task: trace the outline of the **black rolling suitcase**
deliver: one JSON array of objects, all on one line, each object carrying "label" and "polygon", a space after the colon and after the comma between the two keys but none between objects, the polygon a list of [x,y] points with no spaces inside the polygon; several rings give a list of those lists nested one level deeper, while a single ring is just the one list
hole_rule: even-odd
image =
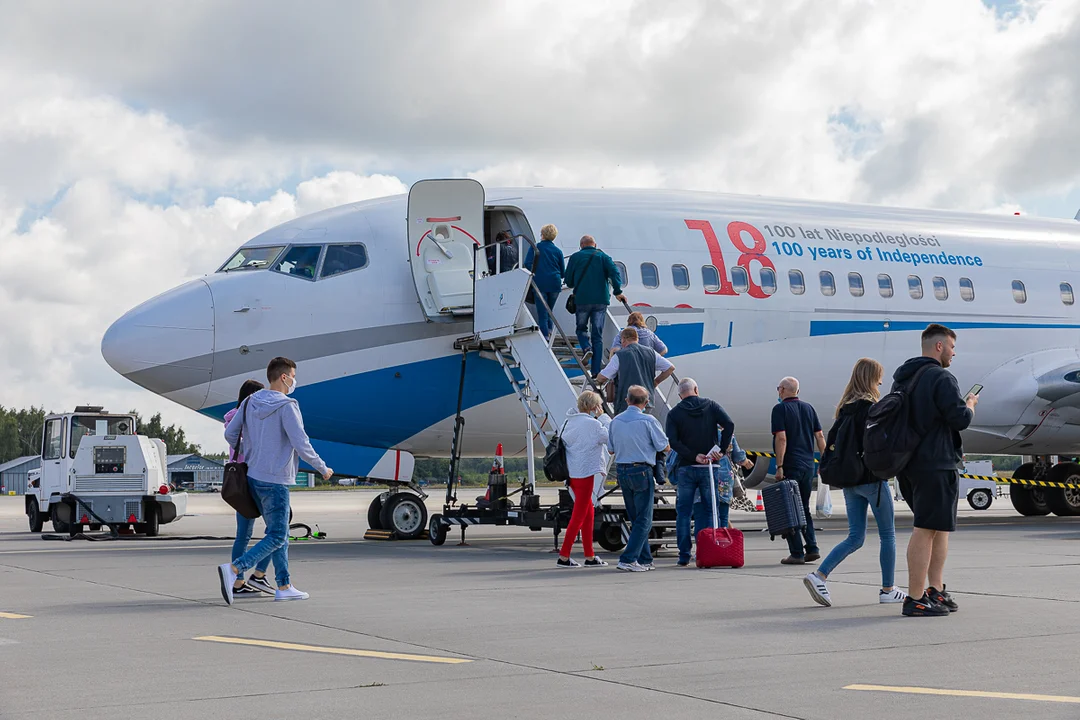
[{"label": "black rolling suitcase", "polygon": [[791,533],[797,533],[806,526],[806,519],[801,499],[798,483],[792,480],[784,480],[765,487],[761,490],[766,517],[767,525],[771,541],[777,536],[787,539]]}]

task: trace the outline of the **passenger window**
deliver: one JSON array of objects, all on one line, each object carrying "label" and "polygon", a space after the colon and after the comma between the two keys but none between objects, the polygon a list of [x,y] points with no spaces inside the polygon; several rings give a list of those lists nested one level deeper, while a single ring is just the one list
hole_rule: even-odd
[{"label": "passenger window", "polygon": [[1073,290],[1070,283],[1060,283],[1060,293],[1063,304],[1068,305],[1073,305],[1075,301]]},{"label": "passenger window", "polygon": [[852,296],[857,297],[863,296],[865,291],[864,282],[860,273],[854,272],[849,272],[848,275],[849,290]]},{"label": "passenger window", "polygon": [[687,290],[690,286],[690,279],[689,272],[686,266],[682,265],[672,265],[672,273],[673,283],[678,290]]},{"label": "passenger window", "polygon": [[959,279],[960,293],[963,300],[969,302],[975,300],[975,294],[973,284],[971,279],[964,277]]},{"label": "passenger window", "polygon": [[836,289],[835,280],[833,274],[829,271],[820,271],[819,276],[821,291],[824,296],[831,296],[835,295]]},{"label": "passenger window", "polygon": [[326,254],[320,274],[320,278],[326,278],[366,267],[368,263],[366,248],[363,244],[349,244],[347,245],[332,245],[327,248]]},{"label": "passenger window", "polygon": [[718,271],[716,267],[709,265],[701,267],[702,280],[705,291],[709,293],[714,293],[718,291],[720,287],[720,280]]},{"label": "passenger window", "polygon": [[910,275],[908,277],[908,282],[909,294],[912,299],[922,299],[924,295],[923,286],[920,276]]},{"label": "passenger window", "polygon": [[773,295],[777,290],[777,281],[775,271],[771,268],[761,268],[759,273],[760,283],[763,292],[767,295]]},{"label": "passenger window", "polygon": [[296,246],[291,248],[274,268],[275,271],[285,274],[311,280],[315,280],[315,274],[322,248],[321,246]]},{"label": "passenger window", "polygon": [[53,419],[46,423],[43,442],[42,456],[44,460],[55,460],[60,458],[62,454],[62,440],[63,436],[62,419]]},{"label": "passenger window", "polygon": [[659,274],[656,265],[652,263],[642,263],[640,268],[643,285],[647,288],[657,288],[659,285]]},{"label": "passenger window", "polygon": [[1022,281],[1014,280],[1012,283],[1012,292],[1015,302],[1021,304],[1026,303],[1027,297],[1025,285]]},{"label": "passenger window", "polygon": [[943,277],[935,276],[932,280],[932,285],[936,299],[944,301],[948,299],[948,293],[947,282]]},{"label": "passenger window", "polygon": [[739,266],[731,268],[731,273],[732,283],[736,293],[741,294],[746,293],[749,288],[749,276],[745,268]]},{"label": "passenger window", "polygon": [[621,285],[625,288],[628,284],[628,272],[626,267],[624,263],[618,260],[615,264],[620,276]]},{"label": "passenger window", "polygon": [[799,270],[789,270],[788,273],[789,288],[792,294],[797,295],[801,295],[805,293],[805,283],[803,273]]},{"label": "passenger window", "polygon": [[890,275],[886,274],[879,274],[877,278],[879,290],[879,294],[884,298],[891,298],[894,294],[894,289],[892,280]]}]

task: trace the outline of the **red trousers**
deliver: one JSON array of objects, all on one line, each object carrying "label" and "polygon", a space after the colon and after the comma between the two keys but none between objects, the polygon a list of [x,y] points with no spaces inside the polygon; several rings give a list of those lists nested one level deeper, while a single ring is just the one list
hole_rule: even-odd
[{"label": "red trousers", "polygon": [[560,553],[561,557],[569,557],[573,545],[580,530],[586,559],[594,556],[593,543],[594,511],[593,500],[594,480],[592,476],[585,478],[571,478],[570,482],[575,498],[574,506],[569,524],[565,531],[564,541]]}]

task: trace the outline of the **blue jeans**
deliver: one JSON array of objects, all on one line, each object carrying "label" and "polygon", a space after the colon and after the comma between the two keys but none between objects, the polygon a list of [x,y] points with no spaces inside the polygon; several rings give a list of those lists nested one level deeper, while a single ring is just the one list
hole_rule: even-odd
[{"label": "blue jeans", "polygon": [[620,558],[620,562],[629,564],[636,561],[643,565],[651,564],[652,558],[648,540],[652,524],[654,483],[652,465],[639,465],[617,464],[616,470],[625,505],[627,517],[631,524],[631,529],[625,549]]},{"label": "blue jeans", "polygon": [[[545,338],[550,338],[554,325],[553,319],[545,307],[543,302],[538,299],[535,304],[537,317],[537,322],[540,330]],[[549,307],[554,311],[560,294],[559,290],[553,292],[540,292],[539,295],[543,297]]]},{"label": "blue jeans", "polygon": [[266,532],[264,537],[252,548],[238,558],[234,559],[232,563],[240,575],[254,567],[261,561],[269,557],[274,561],[276,583],[278,587],[290,585],[288,562],[288,525],[290,498],[288,486],[280,484],[262,482],[248,477],[248,484],[255,503],[266,521]]},{"label": "blue jeans", "polygon": [[[712,527],[712,517],[709,470],[707,467],[693,466],[682,466],[677,469],[676,494],[676,528],[679,562],[689,562],[693,540],[690,524],[693,516],[693,534],[695,535],[703,529]],[[727,527],[728,505],[718,500],[718,517],[721,527]],[[701,502],[695,502],[695,493],[700,493]]]},{"label": "blue jeans", "polygon": [[[806,521],[806,525],[801,534],[795,533],[789,536],[788,543],[791,556],[801,558],[807,553],[815,553],[819,552],[813,524],[813,516],[810,509],[809,500],[812,489],[812,485],[815,474],[813,467],[809,469],[796,471],[790,473],[785,469],[784,480],[795,480],[798,484]],[[805,540],[805,553],[803,547],[802,540]]]},{"label": "blue jeans", "polygon": [[[245,554],[253,532],[255,520],[249,519],[238,513],[236,513],[237,530],[230,558],[239,558]],[[255,570],[265,575],[272,557],[268,556],[258,562],[255,567]]]},{"label": "blue jeans", "polygon": [[828,555],[819,567],[819,572],[826,577],[847,557],[864,545],[867,529],[867,508],[872,509],[880,541],[879,563],[881,568],[883,588],[893,588],[896,554],[894,507],[891,491],[886,483],[878,482],[843,489],[849,528],[849,534]]},{"label": "blue jeans", "polygon": [[[603,367],[603,334],[606,317],[607,306],[602,304],[591,304],[587,305],[578,305],[576,313],[576,334],[582,353],[590,349],[594,352],[591,361],[591,371],[594,376],[599,374]],[[591,336],[587,333],[591,326]]]}]

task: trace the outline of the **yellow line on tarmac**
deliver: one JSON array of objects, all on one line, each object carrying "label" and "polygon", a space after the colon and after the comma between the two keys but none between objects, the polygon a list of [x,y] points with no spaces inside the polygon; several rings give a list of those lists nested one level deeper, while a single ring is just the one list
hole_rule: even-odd
[{"label": "yellow line on tarmac", "polygon": [[372,658],[446,664],[459,664],[473,662],[467,659],[395,653],[347,648],[340,648],[241,638],[218,636],[204,636],[194,638],[194,640],[230,644],[273,648],[278,649]]},{"label": "yellow line on tarmac", "polygon": [[887,692],[896,693],[961,697],[1020,700],[1061,703],[1080,704],[1080,697],[1017,693],[961,690],[953,690],[929,688],[894,686],[864,685],[855,684],[843,688],[848,690]]},{"label": "yellow line on tarmac", "polygon": [[32,618],[32,616],[14,613],[0,612],[0,619],[27,619]]}]

